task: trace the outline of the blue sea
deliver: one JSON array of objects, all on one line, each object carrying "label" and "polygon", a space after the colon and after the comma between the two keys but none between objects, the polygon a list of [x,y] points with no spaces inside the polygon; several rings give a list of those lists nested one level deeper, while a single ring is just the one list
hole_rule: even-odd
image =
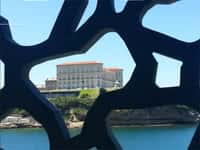
[{"label": "blue sea", "polygon": [[[159,127],[123,127],[113,128],[114,133],[117,138],[122,146],[124,150],[186,150],[196,129],[196,125],[175,125],[177,126]],[[49,150],[48,137],[43,129],[0,129],[0,145],[6,150]],[[69,131],[73,135],[77,134],[80,130],[78,129],[73,129]]]}]

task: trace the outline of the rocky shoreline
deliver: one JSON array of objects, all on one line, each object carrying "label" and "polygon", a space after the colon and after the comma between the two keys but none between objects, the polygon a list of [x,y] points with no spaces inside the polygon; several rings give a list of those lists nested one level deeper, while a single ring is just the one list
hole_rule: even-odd
[{"label": "rocky shoreline", "polygon": [[5,129],[20,128],[40,128],[42,127],[40,123],[36,122],[32,117],[25,117],[13,115],[9,116],[8,116],[1,121],[0,124],[0,129]]},{"label": "rocky shoreline", "polygon": [[173,124],[186,124],[199,123],[200,121],[200,114],[194,110],[184,106],[164,106],[162,107],[158,107],[145,109],[127,110],[122,110],[112,111],[108,118],[108,122],[112,125],[117,126],[133,126],[131,125],[138,126],[147,126]]},{"label": "rocky shoreline", "polygon": [[[29,123],[22,121],[15,122],[11,121],[13,122],[8,121],[10,122],[1,122],[0,125],[0,129],[10,129],[27,128],[42,128],[42,125],[35,121],[36,122]],[[186,125],[197,123],[198,122],[182,122],[182,123],[180,122],[166,123],[167,122],[163,123],[161,121],[160,125],[159,123],[153,124],[155,123],[151,124],[117,124],[119,125],[113,124],[112,127],[166,127],[173,126],[181,124],[181,125],[185,124]],[[68,121],[66,124],[66,125],[69,129],[78,128],[82,128],[82,127],[84,123],[83,121],[72,122]],[[21,120],[25,120],[28,118],[22,118],[24,119],[19,119]],[[12,116],[8,116],[9,118]],[[28,119],[30,119],[29,117]]]},{"label": "rocky shoreline", "polygon": [[[1,121],[0,124],[0,129],[7,129],[24,128],[42,128],[42,125],[36,121],[31,117],[25,117],[13,115],[12,116],[8,116]],[[74,122],[70,121],[67,121],[66,124],[67,127],[70,128],[78,128],[82,127],[83,123],[83,121],[78,121]]]},{"label": "rocky shoreline", "polygon": [[[163,107],[151,108],[146,109],[128,110],[120,110],[112,111],[108,117],[107,119],[109,124],[112,126],[117,126],[124,127],[124,126],[131,127],[129,126],[137,127],[144,126],[148,127],[157,126],[167,126],[179,124],[190,124],[199,123],[200,121],[200,114],[197,112],[189,108],[182,106],[167,106]],[[25,116],[14,114],[10,114],[12,115],[8,116],[2,120],[1,119],[0,125],[0,129],[22,128],[42,128],[42,125],[29,116],[25,117]],[[84,116],[82,120],[81,121],[80,117],[74,114],[71,114],[71,117],[66,122],[66,126],[69,128],[80,128],[82,127],[84,122]]]}]

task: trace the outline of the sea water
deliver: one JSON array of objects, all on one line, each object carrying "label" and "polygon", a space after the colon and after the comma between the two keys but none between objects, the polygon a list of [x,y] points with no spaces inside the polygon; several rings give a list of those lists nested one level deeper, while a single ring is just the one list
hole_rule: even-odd
[{"label": "sea water", "polygon": [[[114,133],[116,137],[119,141],[124,150],[186,150],[191,140],[196,128],[196,125],[172,125],[174,126],[162,127],[123,127],[113,128]],[[49,150],[49,144],[46,132],[42,129],[0,129],[0,145],[6,150]],[[73,136],[79,133],[80,129],[71,129],[70,131]]]}]

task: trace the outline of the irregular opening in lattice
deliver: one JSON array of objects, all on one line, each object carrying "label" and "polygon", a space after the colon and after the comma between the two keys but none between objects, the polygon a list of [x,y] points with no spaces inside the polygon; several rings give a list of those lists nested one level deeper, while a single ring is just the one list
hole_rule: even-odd
[{"label": "irregular opening in lattice", "polygon": [[117,13],[119,13],[123,11],[128,1],[129,0],[117,0],[113,1],[115,2],[115,9]]},{"label": "irregular opening in lattice", "polygon": [[97,4],[97,0],[89,0],[88,6],[87,7],[79,24],[77,28],[77,30],[87,21],[90,16],[92,16],[96,9]]},{"label": "irregular opening in lattice", "polygon": [[[32,69],[30,74],[30,78],[38,88],[42,94],[60,110],[63,116],[69,127],[81,127],[84,120],[87,112],[90,108],[98,96],[100,92],[100,88],[104,88],[108,92],[122,88],[126,85],[130,78],[134,69],[135,65],[134,61],[130,55],[126,46],[124,43],[116,33],[109,33],[101,38],[88,52],[84,54],[66,57],[46,62],[36,66]],[[103,80],[102,75],[104,70],[108,70],[108,75],[112,75],[108,78],[112,81],[111,87],[106,87],[101,80]],[[86,65],[78,65],[78,68],[72,66],[68,66],[69,61],[72,64],[77,62],[81,64],[94,63],[94,65],[89,65],[89,69]],[[87,80],[90,86],[90,79],[92,83],[92,80],[96,81],[96,77],[97,77],[97,86],[90,87],[86,86]],[[114,72],[119,68],[123,69],[123,77],[118,77],[120,74]],[[94,66],[100,67],[100,72],[91,70],[90,67],[97,68]],[[114,81],[115,75],[119,78],[119,82]],[[64,66],[58,64],[64,64],[68,67],[61,68]],[[108,44],[112,42],[117,43],[114,45]],[[76,130],[75,134],[78,134],[80,130]],[[99,80],[101,82],[100,87],[98,85]],[[96,64],[97,61],[103,64]],[[84,80],[84,84],[80,82]]]},{"label": "irregular opening in lattice", "polygon": [[[118,110],[112,111],[107,119],[110,125],[115,136],[121,145],[124,150],[129,149],[134,147],[136,149],[148,149],[149,146],[152,149],[166,149],[165,146],[167,145],[169,149],[173,149],[175,144],[177,149],[187,149],[189,145],[194,133],[196,128],[196,124],[194,122],[198,123],[200,121],[200,117],[198,112],[186,106],[180,105],[175,106],[168,106],[151,108],[143,109]],[[158,143],[159,141],[159,146],[154,143]],[[193,124],[190,123],[193,122]],[[145,145],[144,143],[145,140]]]},{"label": "irregular opening in lattice", "polygon": [[31,117],[29,113],[22,109],[17,108],[10,111],[11,112],[0,121],[0,142],[1,148],[7,149],[9,150],[14,149],[18,149],[25,150],[23,149],[36,150],[34,149],[41,150],[49,150],[49,143],[47,134],[43,128],[35,119]]},{"label": "irregular opening in lattice", "polygon": [[[191,1],[187,0],[182,0],[169,5],[157,5],[155,6],[151,9],[146,14],[143,19],[143,25],[148,28],[168,35],[183,41],[188,42],[193,42],[199,39],[200,37],[199,26],[200,24],[198,20],[198,17],[200,14],[199,8],[193,6],[199,6],[199,1],[193,1],[191,4]],[[185,11],[187,10],[193,10],[191,11]]]},{"label": "irregular opening in lattice", "polygon": [[180,86],[180,71],[182,64],[182,62],[165,56],[161,55],[157,53],[153,53],[154,58],[155,58],[158,63],[158,67],[156,79],[156,83],[159,87],[163,88],[164,87],[173,87]]},{"label": "irregular opening in lattice", "polygon": [[3,89],[5,85],[5,67],[4,63],[0,60],[0,89]]},{"label": "irregular opening in lattice", "polygon": [[[9,20],[9,24],[11,29],[14,40],[22,45],[34,45],[46,40],[49,36],[61,8],[64,1],[64,0],[55,1],[47,0],[16,0],[1,0],[1,15],[5,17],[5,18]],[[27,37],[27,33],[29,33],[28,39]]]}]

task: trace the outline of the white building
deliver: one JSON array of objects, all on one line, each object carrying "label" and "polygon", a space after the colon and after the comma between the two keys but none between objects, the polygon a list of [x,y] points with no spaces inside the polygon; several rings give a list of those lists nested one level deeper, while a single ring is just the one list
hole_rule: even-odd
[{"label": "white building", "polygon": [[103,87],[106,88],[111,88],[116,87],[114,88],[121,87],[123,86],[123,70],[119,68],[104,68],[103,77],[102,76],[103,80]]},{"label": "white building", "polygon": [[103,63],[98,62],[94,61],[91,61],[87,62],[69,62],[62,64],[57,65],[57,79],[56,84],[57,84],[56,88],[59,89],[74,89],[93,88],[107,88],[122,87],[123,85],[123,69],[117,68],[103,68]]},{"label": "white building", "polygon": [[45,81],[45,86],[46,84],[45,88],[46,86],[46,90],[52,90],[57,89],[57,79],[55,78],[47,78]]}]

